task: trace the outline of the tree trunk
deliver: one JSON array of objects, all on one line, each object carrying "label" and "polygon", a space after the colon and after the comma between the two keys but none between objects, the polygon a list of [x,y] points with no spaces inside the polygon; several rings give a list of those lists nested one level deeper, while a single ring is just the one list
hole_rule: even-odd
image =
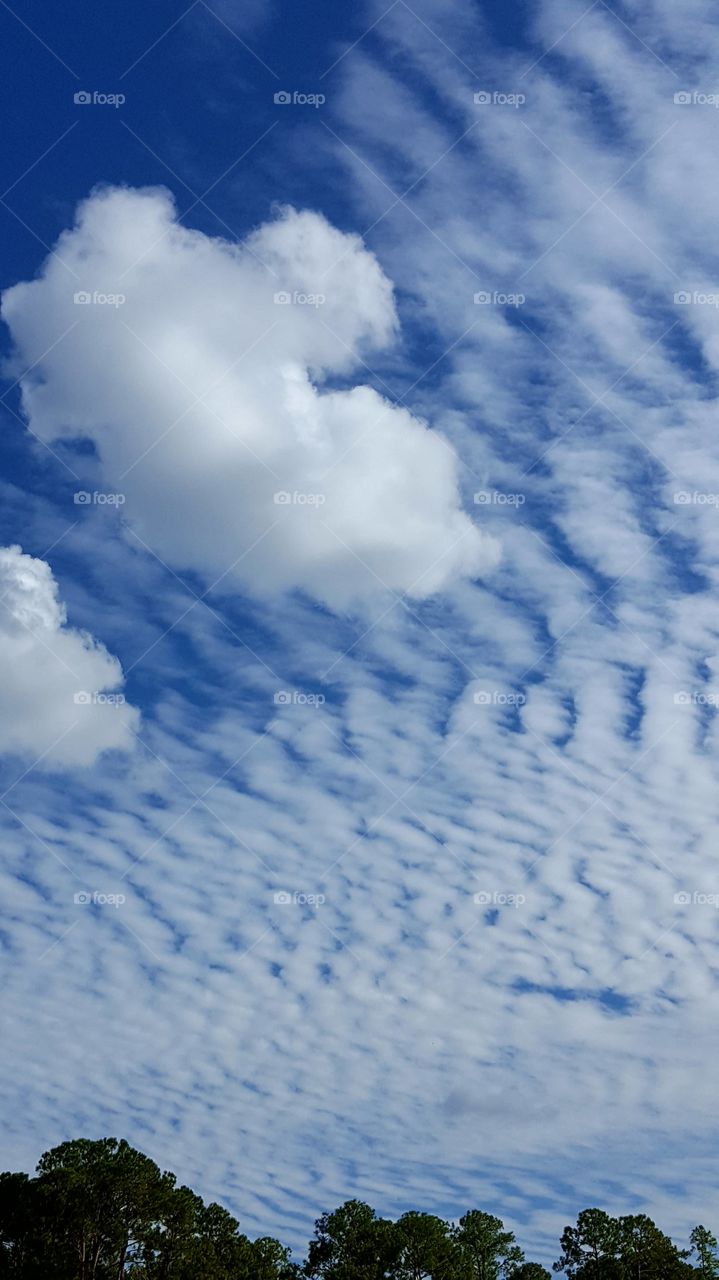
[{"label": "tree trunk", "polygon": [[98,1240],[94,1253],[90,1275],[91,1280],[94,1280],[100,1255],[102,1248],[102,1242]]}]

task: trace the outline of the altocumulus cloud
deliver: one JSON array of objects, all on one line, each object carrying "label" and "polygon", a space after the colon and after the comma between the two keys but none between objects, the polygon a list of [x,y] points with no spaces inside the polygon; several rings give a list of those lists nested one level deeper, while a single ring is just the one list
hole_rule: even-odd
[{"label": "altocumulus cloud", "polygon": [[124,491],[129,525],[166,560],[264,593],[298,587],[333,608],[343,609],[387,589],[425,598],[458,577],[476,577],[497,563],[498,543],[476,527],[459,505],[456,456],[447,441],[412,414],[364,384],[338,389],[335,382],[351,373],[368,353],[389,343],[397,330],[392,286],[359,238],[341,233],[318,214],[286,209],[237,246],[178,225],[170,195],[164,190],[104,189],[81,205],[76,226],[63,235],[37,281],[17,285],[4,295],[3,315],[14,336],[19,365],[34,366],[22,380],[23,405],[33,430],[44,440],[78,436],[93,439],[108,482]]},{"label": "altocumulus cloud", "polygon": [[127,749],[132,746],[132,730],[140,716],[119,691],[123,678],[119,661],[88,634],[66,626],[66,612],[48,563],[23,553],[19,546],[0,548],[0,719],[3,724],[3,752],[42,757],[42,763],[54,767],[92,764],[100,753],[110,748]]}]

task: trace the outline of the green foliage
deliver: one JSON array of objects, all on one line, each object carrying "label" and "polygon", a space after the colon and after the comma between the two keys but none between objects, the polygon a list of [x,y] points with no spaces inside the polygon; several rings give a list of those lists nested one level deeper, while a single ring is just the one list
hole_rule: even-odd
[{"label": "green foliage", "polygon": [[614,1219],[599,1209],[591,1209],[579,1214],[576,1227],[566,1227],[561,1239],[563,1254],[554,1269],[564,1271],[570,1280],[681,1280],[696,1273],[685,1261],[690,1251],[680,1251],[647,1215],[629,1215]]},{"label": "green foliage", "polygon": [[310,1242],[307,1261],[304,1269],[305,1275],[322,1280],[384,1280],[395,1254],[392,1224],[377,1217],[369,1205],[357,1200],[349,1200],[332,1213],[322,1215],[316,1222],[315,1238]]},{"label": "green foliage", "polygon": [[704,1227],[699,1224],[691,1233],[690,1240],[692,1252],[697,1256],[696,1271],[702,1280],[715,1280],[719,1275],[719,1260],[717,1256],[718,1245],[715,1236]]},{"label": "green foliage", "polygon": [[647,1215],[630,1215],[619,1219],[620,1229],[620,1261],[623,1269],[622,1276],[629,1280],[680,1280],[686,1273],[684,1259],[688,1256],[687,1252],[681,1253],[667,1236],[665,1236]]},{"label": "green foliage", "polygon": [[156,1163],[124,1142],[109,1138],[96,1141],[82,1139],[65,1143],[42,1155],[34,1180],[20,1174],[0,1174],[0,1280],[199,1280],[288,1280],[292,1273],[287,1252],[277,1240],[251,1241],[240,1233],[237,1221],[219,1204],[206,1204],[186,1187],[176,1188],[174,1175],[161,1172]]},{"label": "green foliage", "polygon": [[517,1246],[514,1234],[505,1230],[501,1219],[474,1209],[463,1216],[453,1234],[462,1264],[462,1275],[468,1280],[505,1280],[509,1276],[515,1277],[517,1268],[525,1261],[523,1251]]},{"label": "green foliage", "polygon": [[83,1139],[65,1143],[43,1155],[37,1169],[40,1194],[46,1220],[50,1223],[55,1246],[66,1267],[70,1258],[74,1259],[78,1280],[102,1280],[105,1276],[122,1278],[134,1262],[142,1256],[144,1241],[153,1224],[157,1209],[171,1192],[174,1182],[172,1175],[163,1175],[152,1160],[130,1147],[127,1142],[109,1138],[95,1141]]},{"label": "green foliage", "polygon": [[456,1251],[451,1236],[450,1224],[433,1215],[411,1211],[404,1214],[394,1226],[394,1235],[396,1246],[396,1256],[391,1272],[392,1280],[448,1280],[458,1274],[456,1267]]},{"label": "green foliage", "polygon": [[[527,1261],[513,1234],[498,1217],[472,1209],[453,1224],[426,1212],[408,1211],[395,1221],[379,1218],[369,1204],[352,1199],[318,1219],[304,1264],[292,1263],[289,1250],[271,1236],[250,1240],[226,1208],[206,1202],[122,1139],[68,1141],[42,1155],[35,1178],[22,1173],[0,1173],[0,1280],[551,1280],[550,1272],[537,1262]],[[574,1226],[566,1226],[561,1238],[561,1256],[553,1268],[573,1280],[719,1280],[719,1251],[716,1238],[702,1225],[692,1230],[689,1250],[681,1251],[647,1216],[639,1213],[616,1218],[595,1207],[580,1213]]]},{"label": "green foliage", "polygon": [[618,1280],[621,1274],[617,1267],[619,1248],[619,1226],[617,1221],[600,1209],[592,1208],[579,1213],[576,1227],[566,1227],[561,1238],[562,1255],[554,1266],[555,1271],[564,1271],[570,1280]]}]

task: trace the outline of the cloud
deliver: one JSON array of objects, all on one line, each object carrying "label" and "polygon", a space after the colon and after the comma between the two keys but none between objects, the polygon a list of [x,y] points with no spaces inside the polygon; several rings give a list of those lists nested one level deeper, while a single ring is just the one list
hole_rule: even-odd
[{"label": "cloud", "polygon": [[66,627],[66,613],[48,563],[23,553],[19,546],[0,547],[0,715],[3,725],[2,749],[5,753],[42,758],[44,766],[91,765],[101,752],[113,748],[126,750],[132,746],[132,731],[139,719],[137,711],[126,703],[119,690],[124,680],[119,661],[87,633]]},{"label": "cloud", "polygon": [[132,527],[163,560],[266,594],[296,587],[339,610],[388,589],[422,599],[460,576],[475,577],[498,562],[498,543],[477,528],[459,506],[456,457],[448,442],[404,408],[365,385],[336,385],[395,335],[396,319],[390,283],[358,237],[340,233],[318,214],[285,209],[238,247],[180,226],[167,191],[111,189],[97,192],[81,206],[76,226],[62,236],[38,280],[13,287],[4,296],[3,315],[14,336],[18,367],[33,366],[21,379],[23,406],[33,431],[48,443],[62,436],[94,440],[105,479],[127,499],[122,511]]},{"label": "cloud", "polygon": [[[6,940],[14,959],[5,994],[17,1033],[0,1047],[9,1162],[30,1167],[41,1148],[77,1132],[123,1131],[198,1188],[229,1203],[250,1230],[287,1229],[302,1241],[316,1213],[355,1193],[394,1213],[414,1205],[451,1215],[475,1202],[506,1217],[552,1261],[561,1228],[585,1203],[646,1210],[680,1236],[714,1210],[712,1062],[717,1058],[716,967],[718,724],[713,698],[719,645],[716,390],[702,363],[716,335],[716,307],[672,302],[676,289],[716,291],[713,111],[672,103],[678,86],[710,85],[719,46],[707,4],[706,71],[670,58],[680,80],[655,63],[655,34],[666,29],[682,49],[686,23],[668,3],[648,6],[634,37],[604,5],[575,20],[564,0],[537,8],[537,42],[520,54],[482,38],[469,7],[438,0],[387,9],[378,0],[376,28],[334,70],[333,129],[352,146],[355,206],[403,300],[403,319],[434,327],[447,358],[413,392],[413,407],[454,443],[468,489],[524,496],[523,506],[487,501],[482,526],[500,533],[505,557],[486,586],[455,575],[437,603],[394,609],[375,627],[319,612],[300,594],[208,607],[134,544],[90,535],[106,513],[95,507],[67,537],[76,573],[72,606],[92,628],[93,574],[112,578],[115,631],[153,697],[140,767],[117,778],[110,756],[72,789],[34,775],[18,784],[13,803],[63,860],[44,857],[23,826],[5,833],[1,891],[12,912]],[[158,243],[133,278],[141,304],[131,326],[174,370],[164,381],[136,338],[119,350],[115,321],[129,317],[131,288],[98,268],[91,234],[69,233],[57,250],[79,276],[67,286],[124,290],[125,306],[76,308],[95,345],[67,365],[55,298],[44,279],[15,310],[52,393],[24,379],[35,430],[92,435],[114,489],[133,452],[122,440],[130,422],[136,454],[187,404],[178,376],[202,391],[255,339],[239,413],[226,381],[204,399],[250,442],[285,441],[284,395],[301,440],[276,488],[300,489],[292,470],[327,429],[315,401],[343,392],[344,378],[396,332],[389,288],[359,245],[310,215],[282,215],[238,251],[154,217],[165,196],[113,193],[138,215],[118,219],[119,268],[167,227],[178,271],[160,269]],[[171,453],[137,495],[132,526],[150,542],[147,518],[174,549],[181,536],[203,566],[225,536],[225,494],[249,491],[215,478],[233,452],[208,413],[196,418],[216,487],[196,468],[203,510],[177,459],[187,528],[179,528]],[[317,274],[344,254],[322,305],[274,304],[262,291],[317,291]],[[275,320],[292,377],[260,358],[264,328]],[[473,105],[477,88],[527,92],[523,109]],[[251,319],[224,304],[240,258]],[[476,290],[525,293],[522,308],[473,304]],[[122,909],[74,905],[81,890],[126,894]],[[321,908],[274,904],[276,890],[326,895]],[[273,702],[278,689],[323,694],[326,702]],[[60,498],[53,522],[36,545],[48,545],[64,528]],[[154,330],[148,301],[164,289],[168,301]],[[681,1188],[666,1182],[668,1166],[682,1168]],[[471,56],[476,80],[450,50]],[[412,209],[392,205],[384,180]]]}]

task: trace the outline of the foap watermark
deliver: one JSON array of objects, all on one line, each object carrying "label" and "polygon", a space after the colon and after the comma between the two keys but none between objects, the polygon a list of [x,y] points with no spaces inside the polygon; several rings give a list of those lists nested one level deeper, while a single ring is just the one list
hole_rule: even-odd
[{"label": "foap watermark", "polygon": [[119,293],[105,293],[97,290],[91,291],[81,290],[75,292],[73,296],[74,305],[98,305],[111,306],[116,308],[123,305],[126,301],[126,295]]},{"label": "foap watermark", "polygon": [[76,692],[73,696],[73,700],[76,705],[97,705],[120,706],[124,705],[126,701],[125,695],[121,693],[107,693],[100,691],[87,691],[83,690]]},{"label": "foap watermark", "polygon": [[74,894],[73,899],[75,905],[84,905],[113,906],[117,909],[126,902],[126,896],[121,893],[108,893],[102,892],[97,891],[81,891]]},{"label": "foap watermark", "polygon": [[523,106],[526,102],[526,94],[515,92],[493,91],[478,91],[473,94],[474,105],[491,105],[508,106],[516,108]]},{"label": "foap watermark", "polygon": [[494,907],[512,907],[516,909],[522,906],[526,903],[526,896],[521,893],[517,893],[501,891],[491,891],[485,890],[474,894],[473,900],[476,905]]},{"label": "foap watermark", "polygon": [[674,505],[692,505],[715,506],[719,505],[719,493],[715,493],[695,491],[676,491],[673,496]]},{"label": "foap watermark", "polygon": [[673,300],[676,305],[697,305],[712,306],[719,309],[719,293],[715,292],[709,292],[698,290],[679,290],[674,293]]},{"label": "foap watermark", "polygon": [[673,694],[673,701],[675,705],[692,705],[709,706],[715,708],[719,706],[719,693],[707,693],[699,691],[689,691],[683,690]]},{"label": "foap watermark", "polygon": [[679,891],[673,895],[673,900],[676,905],[687,906],[687,905],[710,906],[716,909],[719,905],[719,893],[708,893],[696,890],[692,892],[686,891]]},{"label": "foap watermark", "polygon": [[111,106],[118,108],[126,102],[126,96],[122,93],[110,93],[99,91],[78,91],[74,93],[73,101],[77,105],[94,105]]},{"label": "foap watermark", "polygon": [[526,301],[526,295],[520,292],[504,292],[496,290],[492,291],[486,290],[481,290],[474,293],[473,300],[475,305],[486,305],[509,306],[518,307],[523,305]]},{"label": "foap watermark", "polygon": [[275,104],[287,106],[291,105],[308,106],[318,108],[324,105],[326,101],[326,96],[321,93],[307,93],[295,90],[291,91],[285,90],[274,92],[273,99]]},{"label": "foap watermark", "polygon": [[319,493],[312,493],[304,491],[278,491],[273,496],[273,500],[276,505],[287,505],[317,507],[324,505],[326,501],[326,495]]},{"label": "foap watermark", "polygon": [[73,496],[73,501],[75,505],[79,505],[88,506],[92,505],[103,506],[123,506],[126,500],[126,496],[122,493],[115,493],[103,491],[76,491]]},{"label": "foap watermark", "polygon": [[519,692],[508,692],[497,690],[479,690],[474,692],[473,697],[473,702],[477,705],[492,706],[523,706],[526,702],[526,695]]},{"label": "foap watermark", "polygon": [[481,491],[477,491],[473,496],[474,505],[491,506],[504,506],[517,508],[524,505],[526,501],[526,495],[522,493],[510,493],[494,490],[485,490]]},{"label": "foap watermark", "polygon": [[320,693],[297,690],[279,690],[273,694],[273,701],[275,705],[282,706],[296,705],[307,706],[322,706],[326,701],[326,696]]},{"label": "foap watermark", "polygon": [[673,96],[674,103],[678,105],[691,105],[710,106],[716,108],[719,104],[719,94],[715,93],[708,93],[696,90],[690,91],[678,91]]},{"label": "foap watermark", "polygon": [[287,891],[274,892],[273,899],[274,904],[286,906],[288,905],[318,907],[322,905],[326,902],[326,898],[324,894],[310,893],[295,891],[291,893]]},{"label": "foap watermark", "polygon": [[276,305],[283,305],[287,306],[291,305],[317,307],[324,305],[326,301],[326,295],[319,293],[308,293],[297,290],[293,291],[281,290],[274,293],[273,300]]}]

